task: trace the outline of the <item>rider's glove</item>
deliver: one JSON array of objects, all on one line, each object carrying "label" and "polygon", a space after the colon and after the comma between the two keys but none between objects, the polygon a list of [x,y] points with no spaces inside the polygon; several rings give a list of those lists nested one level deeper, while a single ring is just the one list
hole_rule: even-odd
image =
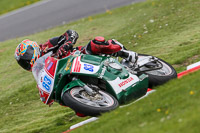
[{"label": "rider's glove", "polygon": [[70,50],[73,48],[73,44],[68,42],[65,43],[59,47],[59,49],[57,51],[57,55],[60,59],[62,56],[68,55],[67,54],[69,51]]},{"label": "rider's glove", "polygon": [[76,31],[72,30],[68,30],[63,34],[66,38],[67,43],[69,41],[71,41],[72,45],[73,43],[74,45],[79,37],[78,33]]}]

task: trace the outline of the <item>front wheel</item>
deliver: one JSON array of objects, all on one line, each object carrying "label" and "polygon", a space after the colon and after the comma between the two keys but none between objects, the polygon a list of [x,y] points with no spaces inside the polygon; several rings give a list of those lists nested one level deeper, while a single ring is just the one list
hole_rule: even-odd
[{"label": "front wheel", "polygon": [[65,93],[62,98],[64,103],[75,111],[81,113],[85,115],[94,116],[100,115],[102,113],[107,112],[113,110],[119,106],[118,101],[111,95],[101,90],[97,92],[98,93],[93,96],[89,95],[82,87],[75,87]]}]

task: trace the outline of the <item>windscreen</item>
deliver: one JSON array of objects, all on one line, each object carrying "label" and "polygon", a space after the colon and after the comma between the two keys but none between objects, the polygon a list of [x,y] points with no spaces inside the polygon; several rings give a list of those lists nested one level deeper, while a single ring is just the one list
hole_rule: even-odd
[{"label": "windscreen", "polygon": [[47,58],[48,57],[53,53],[51,52],[50,52],[46,54],[36,60],[36,62],[35,62],[33,67],[32,70],[33,75],[38,85],[39,78],[42,71],[44,71],[45,61]]}]

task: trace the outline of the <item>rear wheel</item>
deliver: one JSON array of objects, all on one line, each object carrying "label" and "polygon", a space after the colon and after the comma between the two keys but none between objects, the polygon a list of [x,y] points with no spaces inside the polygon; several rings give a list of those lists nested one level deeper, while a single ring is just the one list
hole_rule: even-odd
[{"label": "rear wheel", "polygon": [[[138,72],[138,75],[145,74],[149,76],[149,87],[160,85],[165,83],[170,80],[174,78],[177,78],[177,74],[174,68],[169,64],[163,60],[156,57],[154,58],[157,58],[157,61],[149,63],[146,63],[148,64],[141,67],[137,70],[134,70]],[[153,56],[142,54],[140,54],[139,53],[137,62],[139,62],[143,60],[143,59],[149,57],[147,56],[151,57]],[[122,61],[122,64],[128,66],[128,62],[126,61]]]},{"label": "rear wheel", "polygon": [[97,92],[94,96],[89,95],[82,87],[75,87],[70,90],[66,92],[63,96],[63,101],[64,103],[75,111],[81,113],[85,115],[94,116],[100,115],[102,113],[107,112],[113,110],[118,107],[118,101],[111,95],[101,90]]},{"label": "rear wheel", "polygon": [[[177,78],[177,74],[174,68],[168,63],[163,60],[156,57],[159,60],[156,63],[156,65],[161,65],[162,67],[162,68],[155,70],[143,72],[149,76],[149,85],[150,87],[163,84],[170,80],[174,78]],[[138,58],[139,60],[138,61],[143,58],[147,56],[148,56],[150,55],[139,54],[139,58]],[[142,68],[145,69],[147,68]],[[146,67],[145,65],[144,67]]]}]

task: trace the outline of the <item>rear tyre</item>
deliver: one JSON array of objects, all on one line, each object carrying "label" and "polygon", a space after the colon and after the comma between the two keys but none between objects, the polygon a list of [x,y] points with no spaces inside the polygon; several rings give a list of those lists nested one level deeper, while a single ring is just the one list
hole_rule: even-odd
[{"label": "rear tyre", "polygon": [[96,116],[101,114],[102,113],[110,111],[116,109],[118,106],[119,105],[117,100],[111,95],[101,90],[94,96],[88,95],[88,93],[81,87],[75,87],[70,90],[64,93],[64,94],[62,99],[64,103],[76,112],[82,113],[82,114],[90,116]]},{"label": "rear tyre", "polygon": [[[156,58],[159,60],[154,63],[149,63],[149,65],[144,66],[140,68],[138,69],[140,70],[135,70],[134,68],[130,68],[129,66],[129,62],[123,59],[121,62],[121,63],[127,67],[128,67],[134,71],[137,71],[137,75],[145,74],[149,76],[149,85],[150,89],[151,87],[163,84],[170,80],[174,78],[177,78],[177,74],[174,68],[169,64],[163,60],[159,58],[155,57]],[[138,53],[138,58],[137,62],[143,61],[142,60],[151,55],[139,54]],[[155,68],[156,66],[156,70]]]},{"label": "rear tyre", "polygon": [[[155,70],[144,72],[145,75],[146,73],[149,77],[149,87],[151,87],[163,84],[167,82],[172,79],[177,78],[177,74],[174,68],[168,63],[161,59],[156,57],[158,60],[163,66],[161,69]],[[150,55],[139,54],[139,58],[146,57],[144,56],[148,56]]]}]

